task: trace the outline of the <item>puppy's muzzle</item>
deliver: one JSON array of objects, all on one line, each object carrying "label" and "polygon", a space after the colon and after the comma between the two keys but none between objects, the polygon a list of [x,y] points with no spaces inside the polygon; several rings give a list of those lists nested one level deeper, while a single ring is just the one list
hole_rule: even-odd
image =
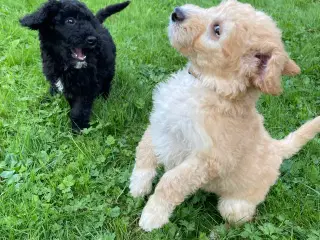
[{"label": "puppy's muzzle", "polygon": [[171,18],[173,22],[181,22],[185,20],[185,18],[186,18],[184,13],[182,9],[178,7],[176,8],[175,9],[173,13],[172,12]]},{"label": "puppy's muzzle", "polygon": [[97,38],[93,36],[88,36],[86,40],[87,44],[91,47],[95,47],[95,46],[97,42]]}]

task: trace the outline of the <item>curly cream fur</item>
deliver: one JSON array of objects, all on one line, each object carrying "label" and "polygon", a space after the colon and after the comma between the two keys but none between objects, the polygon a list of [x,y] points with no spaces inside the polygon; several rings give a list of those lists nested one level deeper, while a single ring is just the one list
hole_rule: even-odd
[{"label": "curly cream fur", "polygon": [[[295,154],[303,145],[320,131],[320,116],[307,123],[283,140],[273,140],[263,126],[263,117],[256,111],[256,104],[261,92],[278,95],[281,91],[281,74],[296,75],[301,70],[288,56],[281,40],[281,33],[271,18],[247,4],[243,4],[234,0],[222,1],[219,6],[208,9],[204,9],[191,5],[180,7],[187,18],[181,23],[170,22],[169,29],[170,42],[180,52],[189,59],[189,64],[182,70],[172,75],[168,81],[158,85],[153,94],[154,108],[150,118],[150,124],[137,148],[136,163],[131,179],[130,189],[133,196],[144,196],[150,192],[157,164],[164,164],[166,171],[144,209],[140,221],[140,226],[148,232],[167,223],[172,212],[186,197],[200,188],[218,194],[220,198],[218,208],[223,218],[235,225],[252,219],[257,205],[265,199],[266,195],[279,176],[279,168],[283,160]],[[211,25],[220,24],[222,34],[218,37],[214,35]],[[261,64],[262,56],[267,56],[268,60]]]}]

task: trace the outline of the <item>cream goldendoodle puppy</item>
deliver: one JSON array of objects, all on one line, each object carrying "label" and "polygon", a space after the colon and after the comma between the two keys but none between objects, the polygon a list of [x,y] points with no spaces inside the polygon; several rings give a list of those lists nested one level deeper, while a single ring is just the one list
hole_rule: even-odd
[{"label": "cream goldendoodle puppy", "polygon": [[218,208],[223,218],[230,223],[241,223],[249,220],[253,217],[257,205],[262,202],[279,175],[279,168],[283,160],[295,154],[303,145],[320,131],[320,116],[308,122],[283,140],[273,140],[263,126],[263,117],[256,111],[256,103],[261,93],[276,95],[281,93],[281,75],[296,75],[301,71],[285,50],[281,38],[281,33],[272,19],[262,12],[255,10],[251,5],[239,3],[235,0],[226,0],[216,7],[205,9],[192,5],[186,5],[175,9],[171,17],[169,28],[169,36],[172,46],[189,59],[187,67],[171,76],[167,82],[159,84],[153,95],[154,108],[150,118],[150,124],[137,148],[135,167],[131,177],[130,190],[132,195],[136,197],[150,194],[152,187],[152,181],[156,174],[157,164],[164,164],[166,171],[143,210],[139,225],[148,232],[167,223],[174,208],[184,201],[185,197],[201,188],[207,191],[216,193],[220,198]]}]

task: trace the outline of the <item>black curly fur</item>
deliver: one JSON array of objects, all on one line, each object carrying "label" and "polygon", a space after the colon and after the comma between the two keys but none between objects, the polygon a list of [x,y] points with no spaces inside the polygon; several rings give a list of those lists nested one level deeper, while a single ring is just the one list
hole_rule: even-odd
[{"label": "black curly fur", "polygon": [[58,91],[57,82],[61,82],[60,86],[71,107],[70,117],[72,122],[72,130],[77,131],[89,127],[89,120],[94,99],[101,94],[107,97],[110,89],[110,85],[115,73],[115,66],[116,48],[111,36],[106,28],[103,27],[101,23],[109,16],[124,9],[129,3],[128,2],[112,5],[100,10],[95,17],[85,4],[75,0],[50,0],[35,12],[20,19],[21,24],[33,30],[38,30],[43,66],[43,72],[50,84],[50,93],[53,94]]}]

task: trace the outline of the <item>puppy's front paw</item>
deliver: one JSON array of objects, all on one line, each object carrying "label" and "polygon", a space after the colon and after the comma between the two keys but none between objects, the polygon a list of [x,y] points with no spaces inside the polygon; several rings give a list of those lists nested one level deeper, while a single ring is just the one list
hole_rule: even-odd
[{"label": "puppy's front paw", "polygon": [[139,226],[144,230],[148,232],[154,230],[152,229],[157,229],[169,222],[169,218],[171,213],[173,209],[173,206],[169,204],[164,201],[156,201],[154,196],[152,196],[143,210],[139,223]]},{"label": "puppy's front paw", "polygon": [[53,96],[59,93],[58,89],[52,86],[51,85],[49,89],[49,93],[52,97]]},{"label": "puppy's front paw", "polygon": [[130,187],[129,185],[131,195],[134,197],[141,197],[147,195],[151,192],[152,188],[152,181],[156,174],[156,170],[154,169],[134,169],[132,175],[130,179]]},{"label": "puppy's front paw", "polygon": [[89,123],[79,122],[75,122],[73,119],[72,122],[72,131],[73,133],[79,135],[77,134],[81,134],[81,131],[85,129],[90,127]]}]

